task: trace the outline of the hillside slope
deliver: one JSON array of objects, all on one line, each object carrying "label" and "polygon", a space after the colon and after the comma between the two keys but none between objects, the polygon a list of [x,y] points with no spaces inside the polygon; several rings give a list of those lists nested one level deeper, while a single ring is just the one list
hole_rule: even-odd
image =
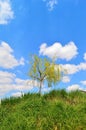
[{"label": "hillside slope", "polygon": [[27,94],[25,95],[21,98],[12,98],[3,100],[0,106],[0,130],[86,130],[86,93],[80,92],[78,91],[69,93],[69,94],[67,93],[63,90],[59,90],[57,91],[53,91],[48,94],[43,95],[45,96],[40,96],[37,94]]}]

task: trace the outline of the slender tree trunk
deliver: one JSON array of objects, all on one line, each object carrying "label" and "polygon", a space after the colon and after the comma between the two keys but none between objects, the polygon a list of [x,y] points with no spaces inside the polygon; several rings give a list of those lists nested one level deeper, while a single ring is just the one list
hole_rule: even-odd
[{"label": "slender tree trunk", "polygon": [[42,83],[42,81],[40,81],[39,92],[40,96],[41,95]]}]

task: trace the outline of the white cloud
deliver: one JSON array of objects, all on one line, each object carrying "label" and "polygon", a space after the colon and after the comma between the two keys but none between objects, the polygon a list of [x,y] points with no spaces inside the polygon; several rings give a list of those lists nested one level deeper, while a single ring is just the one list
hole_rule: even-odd
[{"label": "white cloud", "polygon": [[77,47],[74,42],[70,41],[72,42],[70,42],[64,46],[60,45],[62,44],[57,42],[52,45],[48,47],[46,43],[43,43],[40,47],[39,53],[42,55],[47,56],[52,59],[54,58],[58,59],[56,58],[63,59],[64,59],[68,61],[75,57],[78,53],[77,48]]},{"label": "white cloud", "polygon": [[20,60],[18,60],[14,57],[13,53],[13,49],[5,42],[1,42],[0,47],[0,67],[8,69],[11,68],[13,68],[20,65],[24,65],[24,59],[25,58],[21,57]]},{"label": "white cloud", "polygon": [[86,60],[86,53],[84,53],[84,55],[83,59]]},{"label": "white cloud", "polygon": [[33,88],[33,84],[30,83],[32,83],[31,79],[29,84],[28,85],[29,80],[19,79],[21,78],[16,78],[15,80],[15,84],[14,85],[15,89],[19,91],[30,90]]},{"label": "white cloud", "polygon": [[7,72],[8,71],[0,71],[0,84],[5,85],[3,84],[8,84],[12,83],[14,78],[15,78],[15,74]]},{"label": "white cloud", "polygon": [[13,95],[11,96],[16,97],[20,97],[25,94],[20,92],[16,92],[11,94]]},{"label": "white cloud", "polygon": [[79,70],[86,70],[86,63],[83,62],[78,65]]},{"label": "white cloud", "polygon": [[63,66],[62,64],[63,70],[64,68],[67,72],[67,74],[74,74],[79,71],[79,69],[78,65],[70,64],[64,64]]},{"label": "white cloud", "polygon": [[11,84],[7,84],[1,85],[0,83],[0,96],[4,96],[4,95],[12,90],[13,90],[13,86]]},{"label": "white cloud", "polygon": [[34,88],[32,87],[38,87],[39,85],[39,83],[35,80],[22,79],[15,77],[17,76],[13,73],[12,73],[5,71],[0,71],[0,96],[3,96],[7,93],[11,91],[15,91],[14,90],[23,92],[24,91],[28,91],[32,89]]},{"label": "white cloud", "polygon": [[46,6],[48,7],[49,11],[52,11],[57,4],[58,4],[58,0],[44,0],[42,1],[46,2]]},{"label": "white cloud", "polygon": [[42,90],[43,93],[46,93],[52,90],[52,88],[50,87],[46,88],[48,87],[43,87]]},{"label": "white cloud", "polygon": [[77,84],[73,84],[75,85],[68,86],[67,91],[75,91],[80,89],[80,86]]},{"label": "white cloud", "polygon": [[63,69],[65,69],[67,72],[67,74],[74,74],[80,71],[86,71],[86,63],[83,62],[77,65],[71,64],[66,64],[62,65]]},{"label": "white cloud", "polygon": [[24,65],[25,64],[25,60],[22,56],[19,62],[21,64],[19,65]]},{"label": "white cloud", "polygon": [[14,12],[12,10],[10,0],[0,0],[0,24],[7,24],[10,20],[14,18]]},{"label": "white cloud", "polygon": [[[86,89],[81,87],[79,84],[74,84],[72,85],[67,87],[67,91],[70,91],[68,92],[73,91],[79,90],[82,91],[86,91]],[[85,81],[81,81],[82,84],[85,85],[86,85],[86,82]]]},{"label": "white cloud", "polygon": [[80,82],[82,85],[86,85],[86,80]]},{"label": "white cloud", "polygon": [[62,81],[62,82],[66,83],[70,82],[70,78],[67,76],[63,76]]},{"label": "white cloud", "polygon": [[8,71],[0,71],[0,96],[1,96],[10,91],[14,89],[12,85],[13,81],[15,77],[15,74],[7,72]]}]

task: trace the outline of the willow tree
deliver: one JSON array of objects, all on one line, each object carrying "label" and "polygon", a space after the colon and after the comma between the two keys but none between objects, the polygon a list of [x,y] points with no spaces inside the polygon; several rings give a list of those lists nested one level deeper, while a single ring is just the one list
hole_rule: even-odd
[{"label": "willow tree", "polygon": [[39,94],[41,94],[42,86],[45,80],[47,81],[48,85],[48,87],[51,87],[53,83],[55,85],[57,83],[61,80],[62,75],[61,74],[61,70],[60,65],[58,65],[50,61],[49,59],[45,58],[40,58],[36,55],[34,55],[33,57],[32,55],[31,63],[31,67],[28,74],[29,74],[30,77],[34,80],[38,81],[39,83]]}]

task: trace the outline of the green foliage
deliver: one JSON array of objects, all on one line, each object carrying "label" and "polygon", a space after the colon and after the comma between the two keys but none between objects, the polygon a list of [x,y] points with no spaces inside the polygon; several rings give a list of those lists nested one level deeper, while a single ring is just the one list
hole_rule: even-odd
[{"label": "green foliage", "polygon": [[30,93],[26,94],[20,98],[16,98],[4,99],[1,104],[0,107],[0,130],[86,130],[86,94],[79,91],[68,93],[64,90],[59,90],[55,91],[55,90],[49,93],[44,95],[40,97],[40,95],[38,94],[32,94]]},{"label": "green foliage", "polygon": [[57,83],[61,80],[61,75],[62,77],[61,72],[61,71],[59,67],[61,65],[58,65],[52,62],[49,61],[51,60],[44,58],[39,58],[38,56],[34,55],[32,58],[31,63],[31,67],[28,75],[34,80],[37,80],[38,81],[40,85],[39,86],[40,90],[39,88],[39,92],[41,95],[41,91],[42,85],[46,79],[47,83],[48,81],[48,87],[51,87],[53,83],[55,85]]}]

